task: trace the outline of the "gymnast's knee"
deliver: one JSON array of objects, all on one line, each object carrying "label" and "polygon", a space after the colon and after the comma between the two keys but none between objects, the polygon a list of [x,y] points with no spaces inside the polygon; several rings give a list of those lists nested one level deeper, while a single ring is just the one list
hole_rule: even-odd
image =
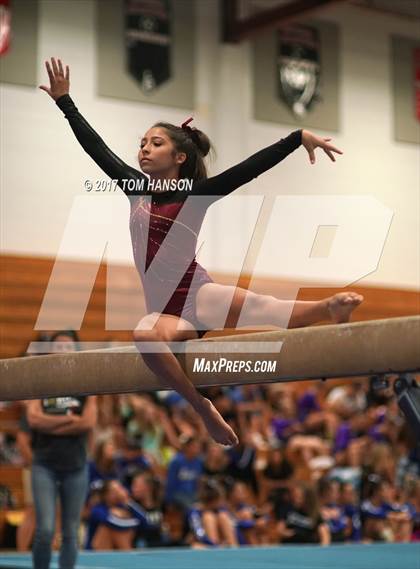
[{"label": "gymnast's knee", "polygon": [[243,319],[246,315],[250,319],[255,320],[259,319],[262,315],[272,312],[273,308],[273,301],[276,301],[275,297],[269,295],[259,294],[247,295],[247,299],[242,308],[241,316]]},{"label": "gymnast's knee", "polygon": [[138,329],[133,330],[133,339],[135,344],[138,349],[140,349],[144,343],[150,342],[154,342],[165,341],[165,339],[159,330],[155,329],[150,330]]},{"label": "gymnast's knee", "polygon": [[159,332],[155,327],[156,319],[153,314],[149,314],[140,320],[133,331],[133,338],[134,342],[144,342],[155,341],[159,339]]}]

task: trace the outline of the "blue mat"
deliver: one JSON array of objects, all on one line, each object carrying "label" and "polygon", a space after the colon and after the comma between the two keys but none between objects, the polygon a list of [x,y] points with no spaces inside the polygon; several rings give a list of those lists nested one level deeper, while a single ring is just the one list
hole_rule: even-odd
[{"label": "blue mat", "polygon": [[[77,569],[248,569],[420,569],[420,544],[376,544],[374,545],[336,545],[327,547],[313,546],[248,547],[226,549],[193,550],[180,548],[153,550],[137,550],[130,552],[81,552],[78,559]],[[31,556],[26,554],[0,555],[0,568],[14,569],[31,567]],[[54,553],[51,569],[57,569],[57,555]]]}]

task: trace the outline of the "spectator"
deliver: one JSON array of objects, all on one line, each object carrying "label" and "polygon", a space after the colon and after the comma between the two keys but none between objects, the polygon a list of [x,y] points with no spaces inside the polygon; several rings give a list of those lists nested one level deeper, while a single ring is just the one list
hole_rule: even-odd
[{"label": "spectator", "polygon": [[203,466],[203,474],[208,477],[217,478],[218,482],[223,482],[227,475],[227,472],[229,460],[227,453],[222,446],[210,440],[208,443]]},{"label": "spectator", "polygon": [[33,453],[31,443],[31,436],[26,417],[26,410],[25,405],[22,405],[22,411],[19,424],[19,429],[16,435],[16,443],[20,454],[22,458],[25,502],[25,506],[24,515],[22,523],[18,526],[16,534],[16,547],[19,552],[29,551],[31,547],[35,528],[35,513],[33,505],[33,501],[31,485],[31,470],[33,458]]},{"label": "spectator", "polygon": [[193,437],[181,438],[181,451],[173,458],[169,464],[165,497],[165,502],[179,507],[184,510],[191,506],[197,499],[198,487],[199,479],[203,471],[203,459],[201,455],[201,443]]},{"label": "spectator", "polygon": [[397,461],[396,482],[400,487],[404,486],[405,479],[418,479],[420,476],[420,446],[415,439],[415,438],[405,425],[400,431],[397,442],[397,449],[398,457]]},{"label": "spectator", "polygon": [[339,503],[340,501],[339,482],[323,478],[319,481],[318,486],[320,509],[321,515],[324,521],[328,526],[331,536],[331,542],[344,542],[351,532],[351,524],[350,520],[345,513],[343,506]]},{"label": "spectator", "polygon": [[394,500],[395,490],[388,481],[382,480],[378,477],[371,476],[370,480],[371,485],[369,498],[363,501],[361,508],[364,537],[376,541],[387,541],[391,542],[402,539],[407,541],[407,535],[411,535],[412,521],[412,515],[409,508],[404,504],[399,503]]},{"label": "spectator", "polygon": [[416,542],[420,542],[420,480],[412,480],[411,486],[411,490],[409,493],[409,504],[411,505],[413,517],[413,528],[411,537],[411,541]]},{"label": "spectator", "polygon": [[270,386],[272,387],[269,396],[273,411],[273,416],[271,422],[272,431],[279,442],[286,443],[294,435],[303,432],[303,427],[297,417],[297,410],[295,400],[291,391],[287,389],[283,386],[279,387]]},{"label": "spectator", "polygon": [[340,503],[344,510],[345,514],[349,520],[350,526],[350,530],[348,536],[351,542],[360,542],[362,538],[361,516],[359,500],[354,487],[353,484],[347,482],[341,484]]},{"label": "spectator", "polygon": [[164,444],[166,441],[175,448],[179,448],[179,444],[176,432],[167,414],[166,410],[158,406],[147,397],[143,396],[132,395],[128,397],[128,402],[133,412],[131,417],[128,421],[126,427],[128,435],[133,439],[141,434],[142,446],[143,450],[149,455],[152,456],[159,465],[163,465],[165,460],[164,449]]},{"label": "spectator", "polygon": [[92,490],[96,488],[98,484],[108,480],[116,479],[118,476],[118,469],[116,461],[116,448],[113,440],[109,435],[101,439],[98,439],[95,446],[93,459],[89,461],[89,483]]},{"label": "spectator", "polygon": [[409,500],[409,496],[408,483],[406,488],[392,488],[391,493],[391,499],[388,517],[394,537],[394,541],[407,543],[411,541],[416,514],[415,509]]},{"label": "spectator", "polygon": [[268,460],[264,468],[258,472],[259,503],[263,504],[269,500],[274,500],[282,494],[285,489],[289,488],[291,479],[293,474],[293,466],[286,458],[283,450],[281,446],[277,446],[269,451]]},{"label": "spectator", "polygon": [[379,478],[387,481],[391,484],[395,484],[396,468],[396,462],[391,451],[391,446],[385,443],[378,443],[370,446],[369,451],[365,456],[362,472],[362,497],[366,498],[366,489],[369,485],[368,481],[372,475],[374,480],[379,477]]},{"label": "spectator", "polygon": [[160,485],[158,480],[153,478],[149,473],[142,472],[134,476],[131,485],[131,497],[137,505],[143,509],[145,518],[148,523],[139,525],[136,531],[135,538],[135,543],[137,547],[141,546],[146,547],[158,547],[166,545],[169,542],[163,526],[163,515],[159,496],[160,490]]},{"label": "spectator", "polygon": [[99,502],[91,510],[88,520],[88,524],[86,548],[98,550],[110,549],[123,550],[128,550],[132,548],[136,531],[139,526],[148,527],[150,523],[145,512],[136,502],[131,499],[127,490],[116,480],[106,480],[99,492]]},{"label": "spectator", "polygon": [[[88,484],[87,461],[87,443],[88,433],[94,428],[97,413],[95,397],[60,397],[26,402],[28,426],[31,430],[33,455],[32,472],[32,488],[36,518],[36,528],[33,546],[33,569],[45,569],[49,567],[51,556],[51,548],[55,525],[56,499],[58,494],[60,500],[61,508],[62,541],[59,559],[60,566],[72,569],[75,565],[78,548],[78,531],[81,512],[87,493]],[[49,340],[53,343],[57,342],[61,350],[75,350],[75,332],[56,332]]]},{"label": "spectator", "polygon": [[229,503],[233,514],[235,518],[236,534],[239,545],[255,545],[267,542],[265,533],[266,528],[267,516],[263,516],[257,509],[255,505],[255,499],[252,495],[252,491],[248,485],[240,481],[236,481],[229,493]]},{"label": "spectator", "polygon": [[153,459],[153,457],[143,452],[142,443],[142,437],[139,435],[135,437],[129,435],[123,438],[122,444],[123,446],[117,452],[115,456],[116,469],[118,473],[117,477],[126,488],[129,489],[133,478],[137,473],[147,471],[155,471],[157,467],[156,463]]},{"label": "spectator", "polygon": [[299,483],[292,486],[290,493],[290,501],[277,503],[275,509],[275,515],[277,522],[277,532],[278,540],[282,543],[319,543],[323,545],[329,545],[331,541],[330,531],[327,525],[321,517],[316,491],[312,486]]},{"label": "spectator", "polygon": [[238,545],[235,527],[235,522],[228,510],[223,490],[219,484],[213,480],[208,479],[202,481],[199,497],[199,502],[189,509],[188,514],[188,519],[193,538],[193,547],[216,546],[234,546]]},{"label": "spectator", "polygon": [[239,444],[233,447],[228,448],[227,452],[229,459],[229,463],[227,472],[232,478],[248,482],[251,486],[254,492],[258,491],[256,471],[256,452],[249,435],[249,433],[242,433]]}]

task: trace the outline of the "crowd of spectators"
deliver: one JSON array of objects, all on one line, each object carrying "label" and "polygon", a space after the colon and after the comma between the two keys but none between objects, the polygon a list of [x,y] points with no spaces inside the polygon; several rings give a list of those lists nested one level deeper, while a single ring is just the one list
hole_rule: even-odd
[{"label": "crowd of spectators", "polygon": [[[97,421],[88,438],[89,489],[81,517],[80,539],[86,549],[123,549],[185,545],[197,548],[290,543],[385,542],[406,542],[420,540],[420,451],[398,407],[391,386],[375,390],[370,379],[341,382],[313,382],[290,384],[249,385],[207,389],[205,393],[239,435],[240,444],[229,449],[211,442],[199,418],[185,401],[174,392],[96,396]],[[17,436],[17,450],[3,451],[2,460],[30,464],[29,441]],[[30,548],[31,534],[26,524],[26,545]]]}]

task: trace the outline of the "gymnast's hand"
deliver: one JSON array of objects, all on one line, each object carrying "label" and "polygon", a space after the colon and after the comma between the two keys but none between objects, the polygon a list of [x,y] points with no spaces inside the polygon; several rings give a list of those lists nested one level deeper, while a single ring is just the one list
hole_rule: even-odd
[{"label": "gymnast's hand", "polygon": [[59,58],[56,62],[55,58],[51,58],[51,64],[47,61],[45,63],[50,82],[50,86],[41,85],[39,88],[47,92],[55,101],[61,96],[69,93],[69,68],[66,64],[65,73],[64,71],[62,63]]},{"label": "gymnast's hand", "polygon": [[335,162],[336,160],[333,152],[339,154],[343,154],[343,152],[331,144],[330,145],[331,138],[321,138],[306,130],[302,130],[302,144],[306,149],[309,155],[310,162],[313,164],[315,163],[315,148],[322,148],[332,161]]}]

